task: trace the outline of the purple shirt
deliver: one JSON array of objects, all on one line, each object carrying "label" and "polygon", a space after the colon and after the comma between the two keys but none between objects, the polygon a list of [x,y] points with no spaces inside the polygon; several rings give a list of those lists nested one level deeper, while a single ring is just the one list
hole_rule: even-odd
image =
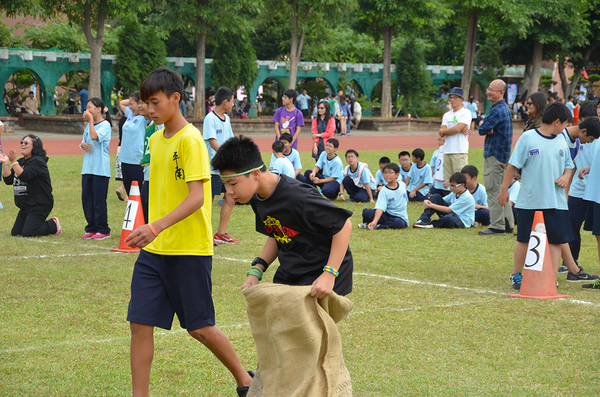
[{"label": "purple shirt", "polygon": [[[299,109],[295,108],[290,112],[287,111],[285,107],[279,107],[276,112],[272,119],[274,121],[279,123],[280,133],[289,133],[293,138],[295,134],[297,125],[301,127],[305,125],[304,122],[303,113]],[[298,145],[298,139],[292,145],[292,147],[297,149]]]}]

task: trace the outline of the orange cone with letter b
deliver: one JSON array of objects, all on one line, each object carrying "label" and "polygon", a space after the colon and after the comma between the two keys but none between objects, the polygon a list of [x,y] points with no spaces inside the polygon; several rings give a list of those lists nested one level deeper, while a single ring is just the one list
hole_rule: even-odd
[{"label": "orange cone with letter b", "polygon": [[522,281],[519,294],[509,294],[507,297],[546,299],[568,298],[570,295],[562,295],[557,293],[556,276],[553,267],[549,249],[543,215],[542,211],[536,211],[534,217],[524,268],[522,276]]},{"label": "orange cone with letter b", "polygon": [[137,181],[132,181],[123,223],[122,231],[119,244],[119,248],[110,250],[114,252],[139,252],[140,248],[130,248],[124,240],[131,234],[134,229],[145,224],[141,201],[140,191],[139,186]]}]

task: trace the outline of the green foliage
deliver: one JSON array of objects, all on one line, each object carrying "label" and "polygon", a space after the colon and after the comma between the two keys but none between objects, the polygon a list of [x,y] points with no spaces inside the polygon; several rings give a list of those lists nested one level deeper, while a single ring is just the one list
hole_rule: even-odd
[{"label": "green foliage", "polygon": [[129,94],[139,89],[140,83],[147,74],[158,67],[166,65],[166,49],[163,41],[157,36],[155,27],[148,25],[140,25],[136,16],[129,16],[123,20],[123,25],[118,34],[117,58],[117,62],[114,66],[113,71],[116,77],[116,85],[125,94]]},{"label": "green foliage", "polygon": [[81,29],[68,22],[60,21],[55,22],[49,22],[43,25],[28,27],[23,31],[26,38],[30,43],[30,47],[40,49],[54,49],[67,52],[72,52],[89,51],[89,47]]},{"label": "green foliage", "polygon": [[26,43],[22,36],[17,35],[14,33],[17,28],[21,27],[20,23],[13,27],[10,27],[0,20],[0,47],[6,47],[21,48],[26,47]]},{"label": "green foliage", "polygon": [[419,40],[412,38],[405,42],[396,61],[396,79],[395,84],[396,92],[404,97],[404,104],[407,105],[423,94],[429,95],[433,89],[432,82],[427,71],[425,69],[424,47]]},{"label": "green foliage", "polygon": [[475,64],[480,66],[482,73],[480,74],[475,74],[475,80],[482,89],[486,88],[489,82],[504,74],[505,69],[505,65],[501,57],[501,46],[497,37],[492,35],[486,35],[476,54]]},{"label": "green foliage", "polygon": [[239,86],[244,86],[247,93],[253,85],[258,73],[258,69],[256,65],[256,55],[249,36],[243,32],[234,30],[223,35],[217,41],[212,58],[213,62],[211,66],[211,77],[213,81],[213,88],[216,89],[221,86],[225,86],[234,90]]},{"label": "green foliage", "polygon": [[550,87],[557,84],[557,82],[553,80],[551,75],[544,74],[540,76],[540,85],[548,89],[552,88]]}]

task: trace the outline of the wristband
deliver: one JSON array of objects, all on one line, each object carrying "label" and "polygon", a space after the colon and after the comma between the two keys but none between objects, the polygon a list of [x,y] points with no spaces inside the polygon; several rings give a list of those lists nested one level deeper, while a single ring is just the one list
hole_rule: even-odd
[{"label": "wristband", "polygon": [[268,269],[269,265],[265,260],[260,257],[257,257],[252,261],[251,266],[255,266],[258,264],[259,264],[263,265],[265,269],[264,271],[266,271]]},{"label": "wristband", "polygon": [[151,223],[149,223],[147,224],[149,228],[156,238],[157,236],[158,238],[158,234],[154,228]]},{"label": "wristband", "polygon": [[323,271],[326,272],[332,273],[335,277],[338,277],[339,275],[339,271],[329,266],[324,266]]},{"label": "wristband", "polygon": [[257,277],[260,282],[262,280],[263,272],[260,268],[256,266],[252,266],[246,273],[247,276],[252,275]]},{"label": "wristband", "polygon": [[10,167],[14,167],[15,164],[18,164],[18,161],[16,161],[10,165],[12,166]]}]

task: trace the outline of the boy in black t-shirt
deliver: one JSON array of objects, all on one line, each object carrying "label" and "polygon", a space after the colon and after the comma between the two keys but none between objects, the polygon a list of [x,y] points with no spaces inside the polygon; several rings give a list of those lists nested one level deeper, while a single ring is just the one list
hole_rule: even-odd
[{"label": "boy in black t-shirt", "polygon": [[290,285],[313,285],[311,295],[322,299],[334,291],[339,295],[350,294],[352,287],[353,258],[348,245],[352,228],[350,219],[352,212],[335,206],[312,187],[297,180],[271,173],[264,166],[259,149],[252,139],[241,136],[231,138],[222,145],[211,162],[213,169],[218,170],[229,195],[237,202],[250,203],[256,215],[256,231],[269,236],[259,257],[255,258],[243,284],[242,289],[256,285],[261,280],[263,273],[275,259],[279,258],[280,265],[274,276],[273,282]]}]

